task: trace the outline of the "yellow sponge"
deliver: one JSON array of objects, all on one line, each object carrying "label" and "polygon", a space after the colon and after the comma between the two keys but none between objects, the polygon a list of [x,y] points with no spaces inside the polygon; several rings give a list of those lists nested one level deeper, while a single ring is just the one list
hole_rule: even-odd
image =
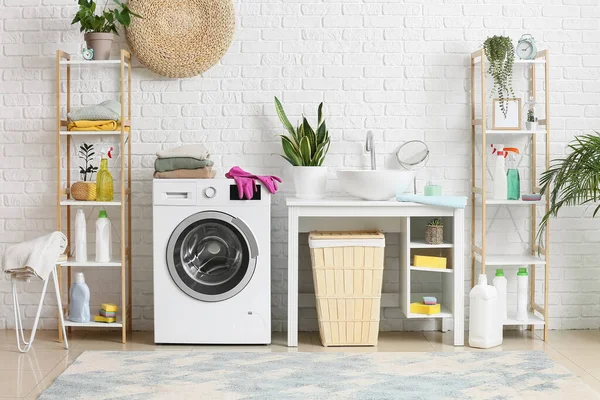
[{"label": "yellow sponge", "polygon": [[101,305],[101,309],[108,312],[117,312],[118,310],[118,306],[114,304],[110,303],[104,303]]},{"label": "yellow sponge", "polygon": [[435,268],[442,269],[446,269],[447,259],[444,257],[427,256],[419,255],[414,255],[413,264],[414,266],[419,267]]},{"label": "yellow sponge", "polygon": [[116,318],[112,317],[106,317],[98,315],[94,316],[94,321],[97,322],[112,323],[116,321]]},{"label": "yellow sponge", "polygon": [[411,303],[410,306],[410,311],[411,313],[420,314],[424,314],[428,315],[439,314],[441,311],[441,306],[439,303],[434,305],[427,305],[420,303]]}]

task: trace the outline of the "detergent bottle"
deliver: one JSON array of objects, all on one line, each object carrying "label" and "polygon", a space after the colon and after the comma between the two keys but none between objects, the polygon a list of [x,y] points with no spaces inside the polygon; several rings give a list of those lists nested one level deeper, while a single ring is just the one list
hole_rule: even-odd
[{"label": "detergent bottle", "polygon": [[71,322],[85,323],[90,321],[90,307],[89,303],[90,299],[90,292],[89,288],[85,282],[85,278],[83,272],[77,272],[75,275],[75,280],[70,289],[69,319]]},{"label": "detergent bottle", "polygon": [[101,152],[101,157],[100,168],[97,174],[96,185],[96,201],[113,201],[114,197],[114,189],[113,178],[111,174],[108,170],[108,158],[113,158],[111,153],[113,149],[111,146],[109,149],[103,149]]},{"label": "detergent bottle", "polygon": [[469,332],[469,344],[471,347],[486,348],[490,348],[502,344],[503,329],[502,318],[498,311],[498,296],[497,289],[493,286],[487,284],[487,278],[484,273],[479,276],[478,284],[473,287],[469,294],[470,301]]},{"label": "detergent bottle", "polygon": [[507,177],[505,169],[505,153],[503,145],[496,144],[492,144],[492,153],[496,160],[495,161],[493,177],[493,191],[492,198],[498,200],[505,200],[508,198],[507,189]]},{"label": "detergent bottle", "polygon": [[507,200],[520,200],[520,179],[519,172],[517,166],[517,154],[519,154],[519,149],[512,147],[508,147],[503,149],[507,158],[506,165],[508,169],[507,172]]}]

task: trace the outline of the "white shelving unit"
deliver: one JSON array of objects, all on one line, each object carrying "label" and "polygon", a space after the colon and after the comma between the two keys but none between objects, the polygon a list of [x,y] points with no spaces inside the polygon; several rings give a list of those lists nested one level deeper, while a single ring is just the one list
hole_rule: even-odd
[{"label": "white shelving unit", "polygon": [[[456,292],[464,289],[462,284],[457,280],[457,276],[462,276],[462,272],[455,274],[455,265],[463,265],[454,258],[459,256],[454,249],[456,240],[462,240],[460,233],[455,232],[455,219],[447,215],[439,215],[444,225],[444,240],[442,244],[434,245],[425,243],[425,229],[428,222],[437,217],[408,217],[402,220],[402,231],[400,247],[400,268],[401,272],[400,279],[401,283],[400,294],[401,307],[407,319],[435,319],[440,321],[442,331],[449,330],[451,318],[464,318],[452,312],[457,296]],[[433,315],[419,314],[410,312],[410,303],[420,302],[424,296],[435,296],[441,306],[441,312]],[[415,255],[436,256],[445,257],[447,261],[447,269],[414,266],[412,262]],[[413,274],[429,274],[428,284],[435,284],[439,290],[433,293],[422,293],[413,288]]]},{"label": "white shelving unit", "polygon": [[[484,275],[488,266],[503,267],[527,267],[529,271],[530,291],[530,312],[527,321],[518,321],[514,318],[507,319],[503,325],[526,325],[532,330],[543,326],[545,342],[548,337],[548,305],[549,259],[549,227],[546,228],[545,235],[538,246],[536,239],[537,229],[537,206],[545,206],[545,212],[549,211],[549,193],[539,201],[507,200],[488,199],[487,188],[488,172],[487,161],[488,137],[495,143],[500,138],[505,145],[512,140],[525,140],[531,150],[531,184],[530,193],[539,193],[537,163],[538,151],[537,140],[545,139],[545,149],[539,152],[545,159],[545,169],[549,169],[550,139],[550,112],[549,75],[550,63],[548,50],[539,51],[534,60],[515,60],[515,68],[529,68],[528,78],[529,92],[535,101],[537,95],[536,66],[544,69],[544,83],[545,107],[544,118],[538,119],[539,130],[491,130],[487,128],[487,118],[489,94],[486,90],[486,79],[487,61],[484,48],[471,53],[471,106],[472,144],[472,186],[471,190],[472,208],[471,229],[472,259],[471,280],[473,286],[476,280],[476,270],[479,266]],[[488,219],[488,206],[496,208],[506,206],[516,229],[518,228],[511,211],[512,207],[530,206],[531,222],[528,243],[528,254],[513,255],[507,254],[495,254],[505,249],[488,246],[487,239],[488,222],[492,225],[495,215]],[[536,304],[536,267],[544,267],[543,283],[543,305]],[[481,213],[481,239],[479,244],[476,239],[477,229],[477,210]],[[476,90],[476,79],[480,73],[480,89]],[[477,152],[481,158],[481,166],[477,166]],[[477,176],[477,169],[481,167],[479,180]],[[476,113],[480,107],[480,118]]]},{"label": "white shelving unit", "polygon": [[[78,323],[65,320],[65,326],[69,328],[117,328],[121,330],[122,342],[126,343],[126,332],[131,330],[132,312],[131,233],[131,143],[129,131],[131,127],[131,69],[129,68],[131,57],[129,51],[121,50],[120,59],[92,61],[82,60],[71,60],[69,54],[58,50],[56,57],[56,109],[57,203],[57,229],[66,233],[69,245],[66,253],[71,257],[61,266],[57,267],[59,286],[62,286],[62,268],[67,268],[67,289],[71,286],[72,268],[90,269],[111,268],[119,268],[121,272],[120,276],[121,296],[116,323],[100,323],[96,322]],[[120,121],[124,121],[117,131],[69,131],[67,118],[61,114],[62,97],[61,77],[64,72],[66,87],[65,99],[67,114],[71,109],[71,71],[72,67],[83,68],[120,68],[120,92],[121,112]],[[71,150],[73,137],[88,137],[99,139],[107,136],[117,142],[121,153],[119,166],[115,168],[115,181],[119,181],[120,185],[115,187],[115,201],[78,201],[71,198],[72,154]],[[75,261],[72,257],[73,253],[71,225],[72,207],[111,207],[113,213],[120,212],[120,224],[115,227],[121,240],[119,258],[103,263],[92,261],[95,257],[90,254],[89,261],[81,263]],[[67,290],[67,296],[63,296],[67,301],[63,308],[68,309],[71,296]],[[62,154],[62,141],[66,142],[66,154]],[[59,341],[62,341],[62,331],[59,325]],[[66,226],[63,226],[63,215],[66,216]],[[62,174],[64,168],[66,173]]]}]

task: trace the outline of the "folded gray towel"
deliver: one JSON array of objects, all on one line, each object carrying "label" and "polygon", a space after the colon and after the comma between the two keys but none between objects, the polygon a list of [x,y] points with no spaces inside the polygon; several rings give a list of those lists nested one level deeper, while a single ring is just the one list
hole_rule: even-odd
[{"label": "folded gray towel", "polygon": [[159,172],[172,171],[179,169],[185,169],[189,170],[207,167],[212,167],[215,163],[211,160],[199,160],[194,158],[184,157],[174,157],[170,158],[157,158],[155,161],[155,171]]},{"label": "folded gray towel", "polygon": [[114,120],[116,121],[120,120],[121,106],[120,102],[112,100],[107,100],[97,105],[89,106],[75,109],[67,114],[68,118],[72,121],[89,120],[95,121],[96,120]]}]

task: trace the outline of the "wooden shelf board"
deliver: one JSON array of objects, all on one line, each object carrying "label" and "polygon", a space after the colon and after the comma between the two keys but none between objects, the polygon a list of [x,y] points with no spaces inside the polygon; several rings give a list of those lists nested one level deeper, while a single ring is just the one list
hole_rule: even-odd
[{"label": "wooden shelf board", "polygon": [[[486,135],[496,135],[500,134],[505,135],[522,135],[541,134],[545,134],[547,130],[498,130],[486,129]],[[483,132],[479,131],[477,135],[481,136]]]},{"label": "wooden shelf board", "polygon": [[[542,199],[537,201],[512,200],[502,200],[490,199],[486,199],[486,204],[489,205],[505,205],[526,206],[544,204],[544,199],[542,196]],[[481,201],[479,197],[477,199],[480,204],[482,202]]]},{"label": "wooden shelf board", "polygon": [[537,316],[532,312],[528,312],[527,320],[523,321],[518,321],[516,318],[516,313],[510,314],[508,315],[508,319],[504,320],[503,323],[504,326],[528,325],[544,326],[545,322],[543,318]]},{"label": "wooden shelf board", "polygon": [[[546,261],[538,257],[530,255],[516,255],[494,254],[486,254],[486,266],[516,266],[539,265],[545,265]],[[478,256],[478,262],[480,259]]]},{"label": "wooden shelf board", "polygon": [[423,240],[414,240],[409,243],[409,247],[415,249],[420,249],[441,248],[452,248],[455,246],[451,243],[433,244],[428,244]]},{"label": "wooden shelf board", "polygon": [[[532,60],[526,60],[516,59],[514,60],[514,64],[520,65],[521,64],[525,65],[538,64],[545,64],[547,60],[540,58]],[[478,57],[474,59],[474,63],[479,65],[481,61],[481,57]]]},{"label": "wooden shelf board", "polygon": [[[61,130],[58,135],[65,136],[121,136],[121,130],[111,131],[65,131]],[[125,131],[125,136],[129,135],[129,131]]]},{"label": "wooden shelf board", "polygon": [[443,268],[432,268],[424,267],[410,266],[410,270],[413,271],[424,271],[429,272],[448,273],[453,273],[453,269],[449,268],[441,269]]},{"label": "wooden shelf board", "polygon": [[108,262],[96,262],[91,260],[95,259],[93,255],[89,257],[89,261],[85,262],[77,262],[73,259],[70,259],[61,266],[79,267],[83,268],[106,267],[121,267],[121,262],[116,260]]},{"label": "wooden shelf board", "polygon": [[[61,60],[59,65],[75,65],[96,66],[120,66],[121,62],[121,59],[99,60],[91,60],[78,59],[74,60]],[[128,62],[124,62],[125,66],[129,66]]]},{"label": "wooden shelf board", "polygon": [[86,323],[82,323],[74,322],[67,320],[65,320],[65,326],[68,327],[82,327],[105,328],[120,328],[122,327],[122,323],[118,321],[113,323],[108,323],[91,321]]},{"label": "wooden shelf board", "polygon": [[105,202],[95,201],[81,201],[75,200],[69,199],[71,200],[61,200],[60,205],[67,206],[120,206],[122,202],[118,201]]}]

